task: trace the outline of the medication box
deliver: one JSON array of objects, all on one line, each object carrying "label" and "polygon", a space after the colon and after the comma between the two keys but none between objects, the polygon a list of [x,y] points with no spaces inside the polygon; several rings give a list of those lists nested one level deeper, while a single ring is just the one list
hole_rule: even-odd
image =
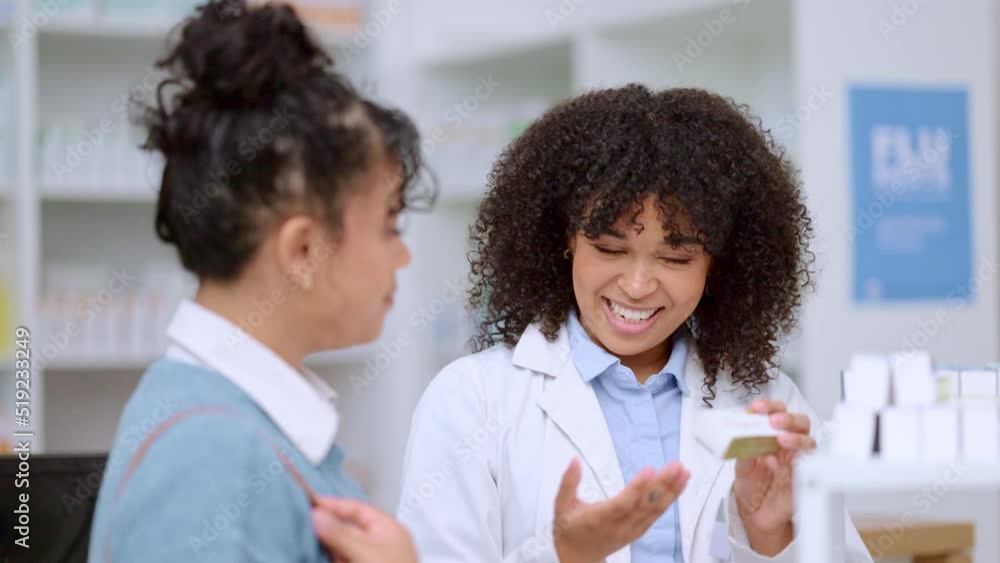
[{"label": "medication box", "polygon": [[743,409],[705,409],[696,416],[696,438],[719,458],[728,459],[745,459],[759,457],[781,450],[776,438],[783,432],[770,426],[769,415],[751,413]]}]

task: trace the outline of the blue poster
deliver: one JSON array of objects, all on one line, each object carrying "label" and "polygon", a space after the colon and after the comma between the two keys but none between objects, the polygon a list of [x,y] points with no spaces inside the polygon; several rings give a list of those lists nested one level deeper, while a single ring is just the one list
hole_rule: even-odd
[{"label": "blue poster", "polygon": [[952,89],[851,87],[849,93],[850,135],[853,199],[847,230],[853,245],[853,299],[861,303],[942,300],[956,297],[969,298],[967,286],[971,275],[971,249],[968,98],[964,90]]}]

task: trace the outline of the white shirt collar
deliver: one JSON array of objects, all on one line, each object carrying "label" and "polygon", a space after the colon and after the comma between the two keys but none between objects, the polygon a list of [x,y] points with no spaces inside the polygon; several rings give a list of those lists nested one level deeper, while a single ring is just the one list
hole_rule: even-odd
[{"label": "white shirt collar", "polygon": [[180,305],[167,329],[169,344],[166,354],[167,358],[208,368],[221,374],[250,396],[268,415],[293,444],[301,450],[312,463],[318,464],[325,458],[333,444],[339,424],[339,415],[335,407],[336,392],[314,373],[304,368],[298,371],[272,351],[236,325],[193,301],[185,300]]}]

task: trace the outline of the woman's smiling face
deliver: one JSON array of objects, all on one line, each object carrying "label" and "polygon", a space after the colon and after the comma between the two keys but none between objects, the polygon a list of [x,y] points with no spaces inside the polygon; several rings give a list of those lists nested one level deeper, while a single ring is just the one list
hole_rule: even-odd
[{"label": "woman's smiling face", "polygon": [[[643,202],[643,208],[633,222],[629,216],[621,219],[613,228],[592,240],[580,231],[569,242],[574,255],[572,274],[576,302],[579,309],[581,322],[595,342],[620,358],[636,356],[665,345],[668,339],[694,312],[704,292],[711,260],[695,237],[687,237],[683,244],[675,246],[668,242],[671,233],[664,230],[656,198],[650,197]],[[686,223],[680,216],[677,221],[683,229]]]}]

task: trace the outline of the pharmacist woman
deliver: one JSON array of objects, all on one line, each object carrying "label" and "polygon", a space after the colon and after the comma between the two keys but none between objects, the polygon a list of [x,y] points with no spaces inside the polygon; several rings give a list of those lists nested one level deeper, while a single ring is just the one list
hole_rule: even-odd
[{"label": "pharmacist woman", "polygon": [[[170,77],[144,115],[149,148],[163,153],[165,164],[154,225],[160,238],[175,247],[182,265],[200,280],[196,298],[180,305],[169,327],[167,356],[149,367],[122,413],[99,498],[90,542],[90,563],[209,561],[220,563],[327,562],[331,555],[357,563],[416,562],[411,537],[395,520],[364,503],[362,492],[343,467],[344,454],[335,443],[339,420],[331,388],[300,364],[306,354],[369,342],[379,335],[395,289],[395,273],[411,258],[395,225],[402,209],[420,199],[412,181],[420,166],[416,129],[407,117],[359,97],[288,6],[228,0],[206,4],[174,34],[169,52],[158,64]],[[276,110],[290,119],[277,128]]]},{"label": "pharmacist woman", "polygon": [[[584,94],[550,109],[502,154],[473,228],[471,304],[483,321],[475,342],[481,351],[446,366],[427,389],[414,416],[406,460],[399,517],[411,529],[424,563],[609,562],[616,563],[804,562],[796,557],[792,474],[795,458],[816,447],[817,421],[795,385],[775,368],[779,338],[790,329],[809,278],[811,224],[788,160],[746,112],[730,100],[695,88],[655,91],[634,85]],[[779,434],[777,450],[753,459],[722,460],[695,439],[707,407],[764,413]],[[846,551],[849,563],[872,561],[849,520]]]}]

